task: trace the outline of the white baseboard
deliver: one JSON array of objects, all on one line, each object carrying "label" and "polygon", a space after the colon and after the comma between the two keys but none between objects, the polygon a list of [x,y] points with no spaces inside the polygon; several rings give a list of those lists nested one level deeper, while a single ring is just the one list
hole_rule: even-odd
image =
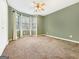
[{"label": "white baseboard", "polygon": [[1,56],[5,49],[9,42],[5,42],[7,43],[1,46],[0,47],[0,56]]},{"label": "white baseboard", "polygon": [[75,43],[78,43],[79,45],[79,42],[74,40],[68,39],[63,38],[50,35],[44,34],[43,35],[54,38],[67,41]]}]

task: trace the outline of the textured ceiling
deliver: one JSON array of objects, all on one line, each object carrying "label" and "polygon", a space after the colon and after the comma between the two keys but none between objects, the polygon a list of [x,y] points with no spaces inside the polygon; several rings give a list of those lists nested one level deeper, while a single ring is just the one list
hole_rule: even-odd
[{"label": "textured ceiling", "polygon": [[[69,6],[78,2],[79,2],[79,0],[7,0],[9,5],[19,11],[25,13],[32,15],[35,15],[36,14],[44,16],[59,10]],[[35,12],[34,11],[33,3],[32,2],[34,1],[39,2],[43,2],[47,5],[45,5],[45,10],[37,13]]]}]

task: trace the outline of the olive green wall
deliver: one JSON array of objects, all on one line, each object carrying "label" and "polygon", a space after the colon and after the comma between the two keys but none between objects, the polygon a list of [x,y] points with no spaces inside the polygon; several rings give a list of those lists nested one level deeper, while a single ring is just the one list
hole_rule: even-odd
[{"label": "olive green wall", "polygon": [[44,33],[44,28],[43,30],[44,26],[43,27],[44,23],[44,17],[42,16],[38,16],[37,19],[37,23],[38,27],[37,25],[38,29],[37,27],[38,31],[37,29],[38,35],[40,35]]},{"label": "olive green wall", "polygon": [[8,38],[11,39],[12,39],[13,33],[13,15],[12,8],[8,7],[8,16],[9,14],[8,19]]},{"label": "olive green wall", "polygon": [[[54,36],[68,39],[79,41],[79,3],[76,4],[71,6],[63,9],[54,13],[51,14],[44,17],[44,27],[45,31],[44,29],[45,33],[45,34]],[[72,38],[68,37],[71,35],[72,35]]]}]

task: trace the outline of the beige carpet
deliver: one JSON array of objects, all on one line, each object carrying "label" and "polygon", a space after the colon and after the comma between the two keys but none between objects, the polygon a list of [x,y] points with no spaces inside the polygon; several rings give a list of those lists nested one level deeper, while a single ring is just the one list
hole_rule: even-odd
[{"label": "beige carpet", "polygon": [[9,59],[79,59],[79,44],[69,43],[71,42],[62,41],[58,39],[51,38],[43,36],[38,36],[40,37],[27,37],[20,39],[16,41],[14,41],[10,43],[9,44],[6,48],[3,54],[5,56],[9,56]]}]

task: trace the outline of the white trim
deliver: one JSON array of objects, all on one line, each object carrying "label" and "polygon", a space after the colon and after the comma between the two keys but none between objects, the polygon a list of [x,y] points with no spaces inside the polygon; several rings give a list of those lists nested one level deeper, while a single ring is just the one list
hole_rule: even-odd
[{"label": "white trim", "polygon": [[63,38],[50,35],[44,34],[43,35],[54,38],[67,41],[75,43],[79,43],[79,42],[74,40],[68,39]]},{"label": "white trim", "polygon": [[23,37],[23,33],[22,24],[22,18],[23,16],[21,14],[19,21],[20,19],[19,23],[20,21],[20,37]]},{"label": "white trim", "polygon": [[32,23],[33,19],[30,15],[29,21],[30,27],[30,36],[32,36]]},{"label": "white trim", "polygon": [[15,11],[13,14],[13,40],[16,40],[17,38],[17,34],[16,25],[16,21],[17,13]]},{"label": "white trim", "polygon": [[36,16],[36,23],[37,21],[36,28],[36,37],[38,33],[37,30],[38,18],[37,17],[39,16]]}]

